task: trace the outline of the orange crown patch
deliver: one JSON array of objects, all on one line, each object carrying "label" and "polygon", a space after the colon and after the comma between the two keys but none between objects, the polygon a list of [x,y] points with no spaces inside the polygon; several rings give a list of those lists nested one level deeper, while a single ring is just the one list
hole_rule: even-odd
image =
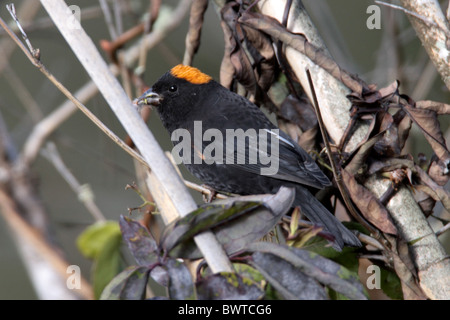
[{"label": "orange crown patch", "polygon": [[208,82],[212,80],[212,77],[209,76],[203,73],[198,69],[190,66],[179,64],[171,69],[170,71],[171,75],[177,78],[186,80],[187,81],[194,84],[203,84]]}]

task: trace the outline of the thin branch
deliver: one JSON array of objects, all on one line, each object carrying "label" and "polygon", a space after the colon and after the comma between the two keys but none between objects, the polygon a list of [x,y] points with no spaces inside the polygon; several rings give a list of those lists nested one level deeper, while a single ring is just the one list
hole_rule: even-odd
[{"label": "thin branch", "polygon": [[18,20],[17,16],[16,15],[15,8],[14,4],[8,4],[10,5],[6,5],[6,7],[16,24],[21,33],[23,38],[27,45],[29,50],[32,54],[32,55],[38,59],[39,59],[39,51],[38,49],[34,49],[29,39]]},{"label": "thin branch", "polygon": [[88,185],[81,185],[73,174],[72,174],[63,161],[54,143],[50,142],[46,146],[42,151],[42,155],[50,161],[75,193],[77,194],[79,200],[83,203],[86,208],[96,221],[107,221],[101,211],[95,203],[93,199],[94,199],[93,192]]},{"label": "thin branch", "polygon": [[433,27],[441,29],[447,36],[448,37],[450,37],[450,31],[438,21],[434,21],[424,16],[412,11],[408,10],[404,7],[388,3],[381,1],[376,0],[375,3],[389,7],[393,8],[394,9],[402,11],[407,14],[415,17],[416,18],[421,20],[430,27]]},{"label": "thin branch", "polygon": [[[35,51],[34,54],[29,52],[24,45],[12,31],[6,23],[0,17],[0,24],[7,32],[25,54],[32,64],[38,68],[66,97],[71,101],[96,125],[112,140],[135,159],[144,164],[146,164],[145,160],[137,153],[124,142],[107,127],[88,109],[61,83],[56,79],[39,59],[39,57],[34,55],[37,51],[31,46],[30,48]],[[25,161],[28,159],[21,159]]]},{"label": "thin branch", "polygon": [[380,238],[380,234],[377,229],[372,226],[362,217],[361,217],[356,209],[353,205],[351,201],[347,191],[343,183],[341,173],[334,160],[330,143],[328,137],[326,133],[326,129],[321,115],[319,103],[316,95],[314,85],[311,76],[310,71],[306,70],[308,80],[313,99],[312,104],[315,110],[317,117],[319,126],[322,136],[323,140],[325,144],[328,157],[332,167],[332,172],[339,190],[345,203],[347,208],[353,217],[367,229],[373,234]]},{"label": "thin branch", "polygon": [[8,65],[6,65],[4,70],[6,75],[12,91],[15,92],[17,97],[24,107],[34,123],[38,122],[43,118],[43,114],[39,106],[28,89],[22,81],[17,75],[15,71]]},{"label": "thin branch", "polygon": [[110,9],[109,8],[107,2],[107,0],[99,0],[100,6],[102,10],[103,14],[110,36],[111,39],[114,40],[117,38],[117,31],[114,25]]},{"label": "thin branch", "polygon": [[446,232],[450,230],[450,223],[447,223],[446,225],[437,231],[436,231],[435,235],[436,233],[436,236],[439,236]]},{"label": "thin branch", "polygon": [[[52,270],[56,271],[60,277],[63,286],[67,289],[67,285],[64,279],[67,279],[67,272],[69,263],[62,258],[45,240],[42,235],[29,225],[20,215],[15,204],[4,190],[0,187],[0,213],[14,232],[20,242],[19,247],[22,251],[25,246],[29,246],[33,251],[39,254],[38,261],[34,261],[34,266],[28,266],[31,275],[34,272],[39,272],[38,268],[42,267],[42,264],[49,264]],[[47,268],[46,273],[47,277],[43,277],[48,281],[44,284],[41,284],[42,280],[42,274],[31,278],[37,289],[50,288],[56,289],[55,283],[49,283],[49,277],[53,279],[53,275],[49,274]],[[80,288],[72,293],[77,293],[86,299],[93,299],[92,289],[89,283],[83,278],[81,278]],[[44,260],[39,258],[44,256]],[[57,298],[53,296],[54,300]]]},{"label": "thin branch", "polygon": [[[150,165],[151,171],[148,175],[147,182],[150,191],[161,211],[163,217],[184,216],[196,209],[197,205],[190,195],[187,189],[172,167],[171,163],[165,156],[158,143],[136,110],[132,107],[131,102],[124,92],[117,79],[112,75],[103,59],[92,41],[85,32],[80,24],[75,19],[76,27],[80,29],[75,33],[67,25],[65,17],[67,6],[63,0],[40,0],[44,7],[52,18],[61,33],[89,75],[97,85],[108,104],[126,130],[146,161]],[[232,271],[233,267],[222,247],[212,233],[208,231],[194,237],[195,242],[199,248],[213,272]],[[185,13],[192,1],[182,0],[176,9]]]},{"label": "thin branch", "polygon": [[[450,27],[438,1],[436,0],[419,1],[405,0],[400,0],[401,3],[404,8],[410,12],[418,14],[416,15],[407,14],[409,20],[429,57],[433,62],[447,88],[450,89],[450,62],[448,58],[450,54],[449,49],[448,51],[450,40]],[[417,15],[426,17],[432,20],[435,24],[430,24],[426,19],[418,18]]]},{"label": "thin branch", "polygon": [[[20,18],[22,27],[24,31],[28,34],[32,34],[33,32],[47,29],[55,27],[52,21],[49,17],[43,17],[35,19],[31,24],[29,21],[24,21],[20,13],[16,15]],[[96,5],[91,7],[82,8],[80,14],[83,18],[83,21],[86,21],[90,19],[98,18],[102,13],[101,8]],[[14,32],[20,31],[16,25],[10,26]],[[0,37],[6,34],[5,30],[0,29]],[[29,1],[37,3],[37,2],[34,0]],[[37,7],[38,9],[40,5],[38,2]],[[31,11],[29,8],[27,11]]]}]

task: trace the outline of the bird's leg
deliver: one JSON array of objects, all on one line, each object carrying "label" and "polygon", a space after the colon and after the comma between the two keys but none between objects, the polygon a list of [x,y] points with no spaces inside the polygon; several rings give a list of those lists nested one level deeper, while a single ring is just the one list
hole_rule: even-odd
[{"label": "bird's leg", "polygon": [[205,203],[211,203],[215,198],[217,194],[217,191],[213,188],[207,185],[203,184],[202,187],[210,191],[208,192],[210,193],[202,193],[203,195],[203,199]]}]

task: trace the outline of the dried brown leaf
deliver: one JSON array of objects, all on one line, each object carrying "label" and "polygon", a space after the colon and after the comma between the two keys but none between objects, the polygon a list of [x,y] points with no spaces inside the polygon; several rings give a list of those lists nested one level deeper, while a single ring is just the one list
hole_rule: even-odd
[{"label": "dried brown leaf", "polygon": [[354,92],[362,92],[365,85],[358,79],[341,69],[335,61],[328,55],[307,41],[307,39],[302,35],[292,33],[288,30],[275,19],[265,15],[253,12],[245,11],[239,19],[239,22],[250,27],[261,31],[272,37],[274,39],[278,40],[302,53],[333,76],[341,81]]},{"label": "dried brown leaf", "polygon": [[[275,106],[266,93],[273,84],[278,65],[271,39],[264,33],[252,28],[243,25],[238,22],[239,11],[241,7],[237,2],[230,2],[221,9],[222,25],[226,39],[225,54],[223,64],[224,81],[230,88],[233,79],[237,80],[252,96],[256,104],[263,103],[270,110],[276,110]],[[229,78],[231,73],[234,78]]]},{"label": "dried brown leaf", "polygon": [[220,81],[221,85],[229,89],[230,89],[233,83],[234,77],[234,69],[233,65],[231,61],[231,54],[234,47],[234,39],[231,31],[224,20],[221,21],[221,26],[224,33],[224,55],[221,63],[220,72]]},{"label": "dried brown leaf", "polygon": [[251,63],[242,45],[244,38],[244,33],[239,23],[237,23],[239,5],[235,2],[230,2],[223,7],[221,11],[222,22],[221,25],[224,30],[224,34],[226,35],[226,40],[227,46],[225,54],[229,55],[230,61],[233,68],[233,76],[238,81],[246,88],[246,90],[254,94],[256,93],[256,80]]},{"label": "dried brown leaf", "polygon": [[446,185],[450,178],[449,169],[450,171],[449,164],[449,163],[446,164],[441,161],[433,161],[430,165],[430,166],[428,170],[428,175],[440,186],[444,186]]},{"label": "dried brown leaf", "polygon": [[408,246],[406,242],[400,238],[396,239],[392,237],[387,237],[387,238],[391,244],[392,249],[391,256],[394,263],[394,267],[395,271],[401,282],[402,286],[403,296],[405,300],[422,300],[427,298],[423,293],[418,284],[416,272],[414,265],[410,256]]},{"label": "dried brown leaf", "polygon": [[186,46],[183,62],[184,65],[192,65],[193,58],[199,47],[202,27],[203,26],[204,16],[208,6],[208,0],[195,0],[192,4],[190,12],[189,29],[186,37],[185,44],[185,48]]},{"label": "dried brown leaf", "polygon": [[300,99],[298,99],[292,95],[288,95],[282,103],[280,108],[281,116],[285,118],[299,126],[303,131],[306,131],[316,126],[317,126],[317,118],[314,110],[307,97],[303,97]]},{"label": "dried brown leaf", "polygon": [[410,118],[406,116],[406,114],[403,110],[399,110],[394,116],[394,120],[397,125],[397,129],[398,143],[399,149],[401,150],[403,149],[410,132],[412,122]]},{"label": "dried brown leaf", "polygon": [[450,159],[450,154],[447,147],[446,148],[446,143],[440,128],[440,124],[438,120],[437,115],[433,110],[416,108],[411,105],[403,105],[403,109],[408,115],[418,126],[423,132],[425,137],[430,144],[432,148],[436,155],[441,161],[446,162]]},{"label": "dried brown leaf", "polygon": [[275,76],[274,73],[278,66],[271,40],[263,33],[251,28],[244,26],[242,26],[244,32],[245,40],[248,49],[253,59],[254,72],[258,80],[258,84],[263,92],[268,90],[272,84]]},{"label": "dried brown leaf", "polygon": [[368,140],[357,147],[356,152],[353,156],[349,163],[346,165],[345,169],[348,173],[353,175],[357,173],[360,169],[367,164],[367,158],[372,149],[377,142],[381,140],[383,134],[378,134]]},{"label": "dried brown leaf", "polygon": [[431,110],[435,112],[439,115],[446,115],[450,114],[450,104],[428,100],[423,100],[425,101],[420,101],[416,102],[416,108],[422,109],[426,109]]},{"label": "dried brown leaf", "polygon": [[318,131],[319,133],[318,126],[316,126],[304,132],[300,137],[300,138],[297,143],[305,150],[308,152],[314,150],[316,143],[316,139]]},{"label": "dried brown leaf", "polygon": [[413,169],[420,179],[423,185],[429,188],[425,188],[417,186],[415,187],[418,188],[422,191],[430,195],[433,199],[441,201],[442,204],[446,210],[450,212],[450,193],[443,187],[439,185],[432,179],[430,177],[426,172],[416,165]]},{"label": "dried brown leaf", "polygon": [[[415,200],[419,205],[422,211],[426,217],[430,216],[433,212],[433,210],[437,200],[439,200],[434,192],[428,186],[422,185],[416,185],[415,187],[414,198]],[[434,195],[436,199],[433,197]]]},{"label": "dried brown leaf", "polygon": [[361,212],[362,215],[370,222],[380,230],[385,233],[393,234],[397,234],[397,230],[391,219],[387,210],[375,196],[373,193],[357,182],[353,175],[344,169],[342,169],[341,172],[343,180],[352,200]]},{"label": "dried brown leaf", "polygon": [[412,159],[394,158],[391,158],[383,160],[378,160],[371,163],[367,172],[368,176],[374,174],[378,172],[385,172],[392,171],[398,169],[403,169],[410,168],[414,167],[414,162]]},{"label": "dried brown leaf", "polygon": [[374,148],[377,153],[383,156],[390,157],[396,156],[400,154],[401,150],[399,143],[398,130],[396,124],[394,123],[394,119],[392,115],[386,112],[382,114],[382,118],[379,130],[380,132],[384,132],[381,139],[375,143]]}]

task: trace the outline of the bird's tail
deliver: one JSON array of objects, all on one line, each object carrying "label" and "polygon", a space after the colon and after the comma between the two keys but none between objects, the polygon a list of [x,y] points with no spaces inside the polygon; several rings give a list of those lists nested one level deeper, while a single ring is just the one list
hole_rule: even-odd
[{"label": "bird's tail", "polygon": [[332,214],[305,188],[298,186],[296,188],[296,196],[294,204],[295,205],[300,207],[302,211],[311,222],[324,228],[323,230],[333,235],[335,239],[334,238],[333,246],[336,250],[341,251],[344,245],[355,246],[359,247],[361,244],[356,235],[349,230]]}]

